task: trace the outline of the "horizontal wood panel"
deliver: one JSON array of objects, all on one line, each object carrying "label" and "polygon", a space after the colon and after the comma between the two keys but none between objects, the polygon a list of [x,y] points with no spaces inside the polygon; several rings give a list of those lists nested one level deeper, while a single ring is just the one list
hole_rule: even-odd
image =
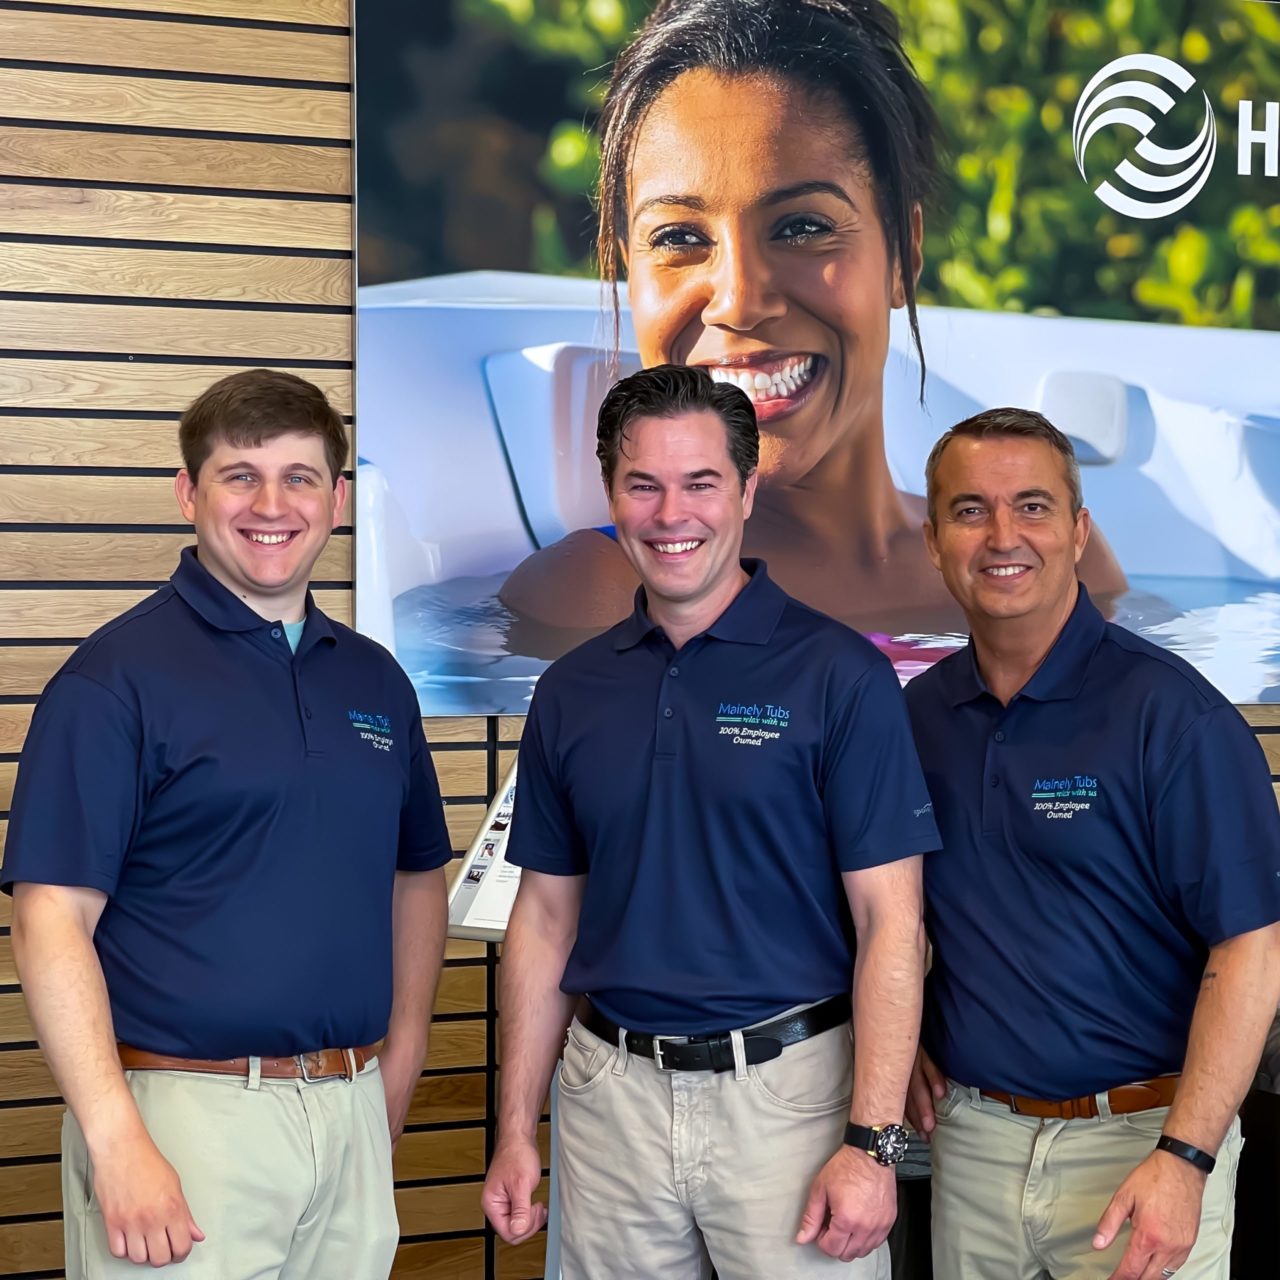
[{"label": "horizontal wood panel", "polygon": [[482,1238],[464,1238],[451,1240],[428,1240],[402,1243],[397,1251],[391,1274],[392,1280],[483,1280],[485,1272],[485,1246]]},{"label": "horizontal wood panel", "polygon": [[62,1212],[62,1207],[59,1164],[43,1163],[35,1165],[20,1165],[0,1168],[0,1218]]},{"label": "horizontal wood panel", "polygon": [[499,1240],[497,1244],[495,1259],[495,1280],[542,1280],[545,1273],[547,1238],[545,1229],[528,1241],[518,1246],[510,1246]]},{"label": "horizontal wood panel", "polygon": [[[44,360],[20,357],[0,360],[0,386],[4,387],[4,405],[9,408],[97,410],[127,414],[131,412],[180,412],[213,382],[236,372],[265,363],[300,374],[321,389],[340,414],[352,413],[352,376],[349,370],[319,369],[291,369],[288,365],[263,362],[242,366],[149,363],[142,361]],[[4,136],[0,131],[0,148]]]},{"label": "horizontal wood panel", "polygon": [[[76,0],[77,7],[119,10],[123,8],[138,12],[235,18],[286,23],[303,23],[324,26],[346,27],[349,23],[350,0],[128,0],[127,6],[120,0]],[[45,4],[48,0],[12,0],[19,4]]]},{"label": "horizontal wood panel", "polygon": [[32,1222],[0,1224],[0,1275],[15,1275],[30,1271],[51,1270],[63,1266],[63,1229],[60,1219]]},{"label": "horizontal wood panel", "polygon": [[[7,811],[11,808],[17,769],[17,763],[0,761],[0,810]],[[12,957],[7,951],[9,939],[0,937],[0,983],[16,981],[12,967]],[[10,976],[5,976],[6,971]]]},{"label": "horizontal wood panel", "polygon": [[407,1116],[407,1125],[457,1123],[483,1120],[485,1116],[486,1096],[485,1076],[478,1073],[423,1077],[416,1087]]},{"label": "horizontal wood panel", "polygon": [[[485,1170],[484,1129],[466,1129],[410,1133],[403,1135],[396,1149],[393,1168],[396,1181],[410,1181],[446,1178],[457,1178],[483,1174]],[[0,1206],[0,1216],[5,1211]]]},{"label": "horizontal wood panel", "polygon": [[473,1182],[459,1185],[396,1189],[395,1196],[401,1235],[415,1235],[480,1229],[485,1225],[480,1203],[481,1184]]},{"label": "horizontal wood panel", "polygon": [[485,1020],[481,1019],[436,1024],[431,1028],[427,1068],[445,1070],[471,1066],[483,1066],[486,1060],[487,1028]]},{"label": "horizontal wood panel", "polygon": [[347,195],[351,193],[351,154],[348,149],[294,144],[114,133],[69,129],[52,130],[6,126],[0,133],[0,178],[43,178],[152,186],[230,188],[237,190]]},{"label": "horizontal wood panel", "polygon": [[21,751],[33,709],[31,704],[0,704],[0,753],[16,753]]},{"label": "horizontal wood panel", "polygon": [[352,320],[350,315],[156,306],[0,300],[0,347],[12,350],[109,353],[206,358],[231,358],[253,363],[287,360],[350,360],[352,345]]},{"label": "horizontal wood panel", "polygon": [[1249,724],[1257,728],[1271,728],[1280,727],[1280,704],[1254,704],[1239,707]]},{"label": "horizontal wood panel", "polygon": [[4,1109],[0,1129],[0,1159],[28,1159],[33,1157],[58,1153],[64,1108],[61,1103]]},{"label": "horizontal wood panel", "polygon": [[65,523],[77,521],[89,524],[184,524],[174,493],[174,482],[171,476],[56,475],[4,474],[0,476],[0,523]]},{"label": "horizontal wood panel", "polygon": [[[0,592],[0,636],[28,639],[67,637],[81,639],[151,594],[149,590],[58,589],[42,590],[15,589]],[[330,616],[350,626],[351,618],[351,591],[334,589],[315,592],[317,603]]]},{"label": "horizontal wood panel", "polygon": [[470,717],[460,716],[458,717],[423,717],[422,722],[424,733],[431,744],[453,743],[484,743],[486,739],[486,726],[484,718],[476,716]]},{"label": "horizontal wood panel", "polygon": [[[39,1048],[25,1049],[0,1049],[0,1100],[9,1101],[20,1100],[27,1101],[39,1098],[55,1098],[59,1093]],[[6,1119],[9,1113],[6,1109],[2,1114]],[[9,940],[5,937],[0,942],[7,944]]]},{"label": "horizontal wood panel", "polygon": [[[0,994],[0,1045],[34,1040],[35,1036],[22,993]],[[7,895],[0,895],[7,899]]]},{"label": "horizontal wood panel", "polygon": [[1273,775],[1280,775],[1280,734],[1269,734],[1258,734],[1258,740],[1262,747],[1268,763],[1270,771]]},{"label": "horizontal wood panel", "polygon": [[[344,203],[167,192],[113,190],[6,183],[0,185],[0,223],[8,235],[57,235],[104,239],[349,250],[352,237],[351,206]],[[77,268],[83,269],[76,292],[85,292],[85,282],[101,272],[98,258],[88,258],[82,247],[50,245],[26,246],[10,244],[4,252],[10,279],[27,280],[31,271],[12,267],[31,254],[39,267],[42,256],[51,280],[67,282],[60,291],[73,292],[69,282]],[[275,268],[258,267],[243,287],[260,290]],[[107,295],[126,295],[128,279],[99,291]],[[144,279],[145,273],[136,269],[131,278]],[[10,283],[9,290],[35,286]],[[232,262],[246,263],[246,258],[232,256]],[[52,283],[46,291],[60,292]]]},{"label": "horizontal wood panel", "polygon": [[[0,564],[8,581],[164,581],[174,572],[182,549],[195,543],[193,533],[148,533],[6,532],[0,523]],[[350,581],[352,568],[352,538],[348,533],[332,536],[317,562],[314,578],[323,581]],[[170,488],[171,514],[159,523],[172,522],[177,507]]]},{"label": "horizontal wood panel", "polygon": [[0,98],[10,119],[188,130],[346,141],[350,135],[350,95],[327,90],[189,81],[0,67]]},{"label": "horizontal wood panel", "polygon": [[[293,305],[349,306],[352,300],[351,263],[345,259],[75,245],[7,243],[4,248],[4,285],[7,292],[231,302],[283,303]],[[106,350],[97,313],[85,312],[76,328],[83,334],[87,325],[94,325],[92,340],[81,337],[78,349]],[[310,317],[297,316],[283,320],[277,315],[275,326],[291,332],[293,321]],[[9,231],[4,211],[0,207],[0,228]],[[289,358],[304,358],[305,350],[289,350]],[[21,344],[29,348],[44,347],[48,344],[32,341]],[[203,310],[194,315],[207,318],[211,313]]]},{"label": "horizontal wood panel", "polygon": [[433,759],[442,795],[446,797],[453,796],[475,796],[484,795],[486,791],[486,759],[483,750],[433,753]]},{"label": "horizontal wood panel", "polygon": [[[456,850],[466,850],[478,831],[486,810],[484,805],[445,805],[445,815],[452,848]],[[480,954],[484,954],[483,949],[484,944],[469,944],[480,947]]]},{"label": "horizontal wood panel", "polygon": [[13,696],[37,696],[52,675],[73,651],[69,646],[0,646],[0,695]]},{"label": "horizontal wood panel", "polygon": [[319,34],[143,20],[75,14],[6,11],[0,12],[0,45],[7,59],[24,61],[293,80],[346,84],[350,79],[348,38],[341,34]]},{"label": "horizontal wood panel", "polygon": [[[0,466],[125,468],[158,467],[175,470],[183,464],[178,447],[178,424],[176,414],[173,420],[102,419],[66,417],[0,416]],[[127,518],[117,523],[133,522]]]}]

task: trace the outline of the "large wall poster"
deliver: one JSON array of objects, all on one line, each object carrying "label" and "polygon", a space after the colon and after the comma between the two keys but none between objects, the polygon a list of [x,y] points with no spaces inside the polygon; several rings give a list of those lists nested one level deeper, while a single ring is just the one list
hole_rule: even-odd
[{"label": "large wall poster", "polygon": [[[1184,655],[1237,702],[1280,700],[1280,4],[1238,0],[1099,0],[1091,5],[1022,0],[892,0],[909,54],[944,124],[948,153],[942,185],[925,213],[919,319],[928,370],[924,400],[904,312],[892,311],[882,375],[860,368],[875,390],[861,414],[820,408],[821,396],[763,426],[812,467],[804,474],[764,473],[762,491],[781,504],[822,488],[823,450],[871,430],[904,510],[918,513],[926,451],[947,425],[983,407],[1013,403],[1041,409],[1077,442],[1087,502],[1124,575],[1124,587],[1107,604],[1115,620]],[[678,299],[621,285],[621,338],[615,352],[611,295],[595,275],[593,199],[601,149],[594,130],[612,60],[650,13],[646,0],[385,0],[357,5],[358,352],[357,621],[393,651],[415,682],[425,714],[523,713],[538,675],[553,658],[621,614],[625,606],[581,566],[617,555],[594,455],[594,410],[613,371],[637,368]],[[964,621],[924,573],[916,596],[859,561],[867,510],[855,472],[849,492],[821,495],[840,517],[823,551],[775,540],[767,558],[784,587],[874,636],[905,680],[963,642]],[[837,295],[817,302],[824,342],[862,351],[886,317]],[[710,147],[732,153],[736,139],[672,108],[663,119],[691,173]],[[784,397],[824,371],[821,354],[787,371]],[[759,156],[727,154],[725,166],[750,173]],[[738,0],[746,8],[795,9],[790,3]],[[798,154],[810,141],[802,128],[785,145]],[[758,518],[747,538],[767,542]]]}]

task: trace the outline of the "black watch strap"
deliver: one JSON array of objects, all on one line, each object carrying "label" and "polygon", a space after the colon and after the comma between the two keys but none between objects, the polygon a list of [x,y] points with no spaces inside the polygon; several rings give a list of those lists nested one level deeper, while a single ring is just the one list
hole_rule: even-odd
[{"label": "black watch strap", "polygon": [[877,1133],[875,1128],[848,1123],[845,1131],[844,1144],[869,1154],[875,1154]]},{"label": "black watch strap", "polygon": [[1206,1174],[1211,1174],[1216,1165],[1215,1157],[1192,1145],[1163,1134],[1156,1143],[1157,1148],[1186,1161]]}]

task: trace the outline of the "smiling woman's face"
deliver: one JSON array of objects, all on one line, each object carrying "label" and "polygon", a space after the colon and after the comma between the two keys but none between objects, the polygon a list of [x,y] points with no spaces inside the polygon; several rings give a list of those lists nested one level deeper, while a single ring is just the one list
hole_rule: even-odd
[{"label": "smiling woman's face", "polygon": [[764,483],[796,483],[848,433],[879,421],[890,309],[904,301],[876,207],[874,191],[853,129],[834,108],[801,89],[761,76],[727,78],[698,69],[683,74],[656,99],[638,134],[630,172],[626,253],[632,317],[644,365],[668,362],[708,366],[716,378],[732,378],[752,396],[762,430],[760,472]]}]

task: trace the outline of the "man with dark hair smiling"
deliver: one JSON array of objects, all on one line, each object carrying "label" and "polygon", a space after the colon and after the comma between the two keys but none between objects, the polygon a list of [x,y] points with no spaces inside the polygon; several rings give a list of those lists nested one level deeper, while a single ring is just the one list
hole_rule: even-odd
[{"label": "man with dark hair smiling", "polygon": [[759,434],[745,393],[695,367],[655,366],[618,383],[600,408],[598,450],[618,540],[642,581],[631,618],[559,660],[539,681],[524,734],[508,858],[525,869],[505,941],[500,1002],[503,1042],[499,1135],[482,1203],[502,1238],[518,1243],[540,1228],[546,1210],[530,1200],[540,1178],[537,1121],[561,1044],[558,1166],[565,1280],[694,1280],[716,1269],[739,1280],[835,1274],[877,1280],[889,1275],[884,1241],[895,1216],[894,1166],[906,1147],[900,1120],[917,1031],[922,959],[920,856],[938,843],[893,668],[863,637],[789,598],[769,580],[763,562],[740,560],[741,536],[755,496]]},{"label": "man with dark hair smiling", "polygon": [[1236,1112],[1251,1082],[1280,991],[1280,819],[1262,752],[1239,713],[1183,660],[1104,620],[1075,575],[1091,530],[1071,441],[1037,413],[998,408],[960,423],[937,442],[927,464],[928,552],[970,622],[970,644],[909,684],[906,696],[946,852],[926,868],[926,916],[933,947],[920,1052],[907,1111],[915,1127],[933,1139],[933,1265],[940,1280],[1227,1280],[1239,1136]]},{"label": "man with dark hair smiling", "polygon": [[1,884],[14,894],[13,949],[39,1041],[68,1106],[62,1139],[67,1275],[112,1280],[173,1263],[194,1280],[384,1280],[399,1240],[390,1159],[425,1058],[428,1022],[443,949],[448,835],[412,686],[384,649],[322,614],[307,589],[314,567],[346,505],[344,423],[313,384],[265,368],[233,374],[207,389],[182,417],[177,502],[197,534],[169,584],[89,637],[50,682],[35,712],[19,770]]}]

